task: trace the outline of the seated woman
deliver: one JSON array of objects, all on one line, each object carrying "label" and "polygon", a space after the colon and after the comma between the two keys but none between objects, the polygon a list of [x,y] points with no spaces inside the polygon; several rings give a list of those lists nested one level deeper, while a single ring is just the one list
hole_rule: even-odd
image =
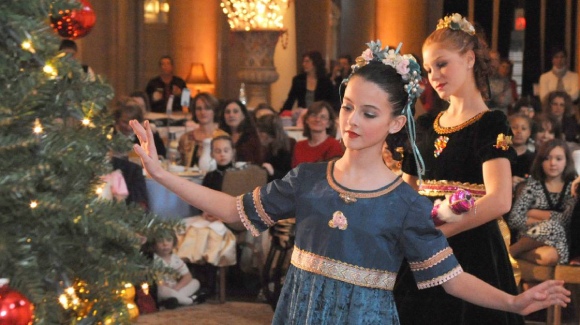
[{"label": "seated woman", "polygon": [[[144,121],[144,117],[142,109],[138,102],[128,97],[126,97],[119,100],[113,113],[115,123],[114,127],[116,132],[118,132],[130,138],[133,143],[139,144],[139,140],[135,135],[132,129],[129,125],[129,121],[134,119],[141,123]],[[153,132],[155,144],[158,149],[158,155],[164,157],[166,156],[166,149],[162,139],[157,132]]]},{"label": "seated woman", "polygon": [[534,141],[534,151],[536,151],[541,147],[543,143],[553,139],[563,139],[561,125],[555,117],[546,113],[535,116],[534,121],[532,132]]},{"label": "seated woman", "polygon": [[247,162],[259,165],[262,163],[262,154],[260,141],[258,137],[257,132],[246,106],[238,100],[228,100],[224,103],[219,124],[220,128],[227,132],[232,138],[236,152],[235,161]]},{"label": "seated woman", "polygon": [[554,117],[559,121],[566,141],[576,143],[580,142],[580,126],[573,112],[573,106],[571,97],[565,91],[554,91],[549,93],[545,112]]},{"label": "seated woman", "polygon": [[296,143],[295,139],[288,137],[283,127],[282,122],[280,117],[276,115],[264,115],[257,119],[257,125],[258,133],[263,149],[264,157],[262,165],[268,172],[268,182],[276,179],[280,179],[288,173],[291,169],[292,156],[294,147]]},{"label": "seated woman", "polygon": [[538,151],[532,167],[532,174],[521,193],[516,199],[508,219],[508,223],[511,229],[517,232],[516,242],[510,246],[509,251],[514,258],[521,258],[539,265],[553,265],[567,263],[569,258],[568,244],[569,226],[576,200],[571,194],[572,183],[576,175],[571,155],[565,141],[561,139],[553,139],[543,144]]},{"label": "seated woman", "polygon": [[218,99],[208,93],[203,92],[196,95],[192,101],[193,107],[193,120],[200,126],[193,130],[182,135],[179,140],[178,146],[178,150],[180,154],[183,165],[190,167],[198,164],[199,159],[203,152],[203,140],[210,139],[223,135],[227,135],[227,133],[218,127],[217,123],[219,103]]},{"label": "seated woman", "polygon": [[318,101],[309,106],[307,112],[303,117],[304,123],[303,135],[308,139],[302,140],[297,142],[294,150],[292,162],[292,168],[293,168],[304,162],[315,162],[328,161],[334,158],[343,156],[344,148],[335,137],[337,131],[336,127],[334,110],[328,102]]}]

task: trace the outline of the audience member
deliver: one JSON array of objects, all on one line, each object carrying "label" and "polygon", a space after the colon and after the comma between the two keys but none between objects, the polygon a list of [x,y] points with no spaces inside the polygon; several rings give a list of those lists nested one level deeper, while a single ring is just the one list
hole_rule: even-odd
[{"label": "audience member", "polygon": [[149,208],[148,197],[145,178],[143,174],[143,170],[140,165],[137,164],[125,159],[113,156],[111,159],[113,170],[120,170],[126,183],[129,194],[124,201],[128,204],[137,204],[147,211]]},{"label": "audience member", "polygon": [[563,91],[554,91],[547,94],[546,113],[556,118],[560,124],[564,138],[567,142],[574,142],[578,143],[580,140],[580,127],[574,114],[572,101],[569,95]]},{"label": "audience member", "polygon": [[503,77],[509,80],[514,101],[517,101],[519,97],[517,87],[517,83],[513,78],[513,62],[510,60],[506,58],[502,58],[501,57],[500,62],[498,69],[498,74]]},{"label": "audience member", "polygon": [[500,75],[499,71],[500,63],[499,53],[495,51],[490,51],[491,64],[492,72],[489,77],[489,85],[490,97],[487,104],[490,109],[495,110],[499,110],[503,112],[507,115],[509,107],[516,101],[513,95],[510,81],[512,80],[507,77]]},{"label": "audience member", "polygon": [[523,114],[527,116],[532,120],[537,114],[541,114],[542,111],[541,104],[538,99],[534,96],[527,95],[520,98],[513,106],[511,114]]},{"label": "audience member", "polygon": [[143,111],[144,115],[151,111],[151,105],[149,99],[149,98],[146,92],[140,90],[136,90],[129,95],[129,97],[136,101],[139,104]]},{"label": "audience member", "polygon": [[555,117],[544,113],[535,117],[532,133],[534,136],[535,152],[544,143],[555,138],[562,139],[562,132],[560,124]]},{"label": "audience member", "polygon": [[[211,142],[211,156],[216,161],[217,169],[207,173],[204,177],[202,184],[207,187],[218,191],[222,191],[223,177],[226,170],[233,168],[235,153],[234,145],[231,136],[227,135],[221,135],[213,138]],[[212,221],[217,220],[204,212],[203,215],[207,220]]]},{"label": "audience member", "polygon": [[196,293],[200,287],[200,283],[197,279],[193,278],[187,266],[184,262],[174,251],[177,244],[177,239],[175,233],[170,230],[162,230],[157,233],[152,240],[154,253],[153,255],[154,263],[175,270],[180,276],[176,279],[174,276],[166,275],[157,283],[157,298],[159,304],[169,309],[177,307],[177,305],[191,305],[197,301]]},{"label": "audience member", "polygon": [[272,107],[272,106],[266,103],[261,103],[257,105],[257,107],[251,112],[253,113],[254,121],[256,121],[262,116],[266,115],[279,114]]},{"label": "audience member", "polygon": [[[59,51],[66,52],[64,53],[70,54],[73,59],[78,60],[77,55],[78,51],[78,47],[75,41],[73,40],[67,39],[63,39],[61,42],[59,47]],[[89,82],[90,81],[95,81],[96,77],[94,72],[91,67],[85,64],[81,64],[82,67],[84,72],[88,77]]]},{"label": "audience member", "polygon": [[531,166],[534,159],[534,152],[529,150],[528,143],[531,137],[532,125],[532,121],[528,116],[521,114],[515,114],[508,117],[513,136],[512,143],[517,155],[516,161],[512,164],[512,185],[515,189],[516,185],[526,179],[530,173]]},{"label": "audience member", "polygon": [[292,168],[293,168],[304,162],[315,162],[328,161],[334,158],[341,157],[345,151],[343,147],[336,138],[336,132],[335,113],[330,103],[323,101],[317,101],[309,106],[303,118],[303,123],[304,127],[303,134],[307,139],[303,140],[297,142],[294,150],[292,162]]},{"label": "audience member", "polygon": [[573,160],[565,141],[561,139],[554,139],[543,144],[538,151],[532,167],[532,174],[521,193],[516,199],[508,220],[510,227],[517,231],[516,242],[510,246],[510,253],[515,258],[521,258],[533,263],[541,265],[553,265],[567,263],[569,258],[569,249],[567,240],[572,212],[577,201],[571,194],[572,182],[576,176]]},{"label": "audience member", "polygon": [[296,143],[295,139],[288,137],[283,127],[280,116],[270,114],[264,115],[257,119],[256,126],[262,147],[262,151],[264,155],[262,166],[268,171],[268,182],[276,179],[280,179],[288,173],[291,169],[293,150]]},{"label": "audience member", "polygon": [[[341,85],[344,79],[345,79],[351,74],[352,70],[353,60],[351,56],[347,54],[343,55],[342,54],[334,64],[333,69],[329,77],[333,85],[335,94],[339,94],[341,89]],[[340,102],[336,102],[335,109],[338,109],[340,106]]]},{"label": "audience member", "polygon": [[259,165],[262,163],[261,143],[258,137],[257,132],[246,106],[238,100],[229,100],[224,103],[219,123],[219,127],[228,133],[232,138],[236,152],[235,161],[247,162]]},{"label": "audience member", "polygon": [[[127,136],[134,143],[139,144],[139,140],[135,135],[132,129],[129,125],[129,121],[134,119],[141,123],[145,120],[141,106],[133,99],[126,97],[119,100],[113,114],[115,122],[115,131]],[[166,153],[166,148],[158,132],[154,132],[154,136],[155,144],[158,149],[157,151],[158,155],[165,157]]]},{"label": "audience member", "polygon": [[227,134],[224,130],[220,129],[217,122],[219,117],[219,100],[210,94],[205,92],[201,92],[196,95],[192,101],[193,107],[193,120],[200,126],[192,130],[183,134],[178,141],[178,149],[184,166],[190,166],[198,165],[201,156],[203,152],[203,142],[204,140]]},{"label": "audience member", "polygon": [[292,85],[287,98],[280,112],[292,110],[295,102],[297,102],[297,108],[307,108],[314,102],[324,100],[337,105],[336,109],[338,109],[338,93],[334,93],[334,89],[331,81],[327,75],[324,61],[320,52],[316,51],[311,51],[304,54],[302,64],[303,72],[294,77],[292,81]]},{"label": "audience member", "polygon": [[170,99],[173,101],[172,107],[172,111],[182,111],[181,102],[181,94],[186,85],[185,81],[181,78],[174,75],[173,59],[169,56],[162,56],[159,61],[160,75],[149,80],[145,90],[149,97],[149,100],[151,104],[151,111],[159,113],[166,113],[167,109],[167,104]]},{"label": "audience member", "polygon": [[552,69],[549,71],[542,74],[539,79],[539,97],[544,105],[547,101],[548,94],[553,91],[565,91],[571,98],[573,102],[577,102],[579,93],[578,73],[568,70],[567,61],[567,52],[562,48],[554,48],[551,53],[552,61]]}]

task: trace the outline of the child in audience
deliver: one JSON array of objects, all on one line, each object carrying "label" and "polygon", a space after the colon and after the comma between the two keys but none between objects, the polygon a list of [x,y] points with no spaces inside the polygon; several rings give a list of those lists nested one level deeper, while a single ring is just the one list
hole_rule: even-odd
[{"label": "child in audience", "polygon": [[575,178],[576,174],[570,152],[565,141],[561,139],[554,139],[545,143],[540,147],[532,166],[531,176],[521,194],[516,200],[508,220],[510,227],[517,231],[516,242],[510,246],[510,253],[515,258],[521,258],[540,265],[552,265],[568,263],[569,255],[567,239],[571,217],[576,201],[571,192],[572,182]]},{"label": "child in audience", "polygon": [[[234,145],[231,137],[227,135],[221,135],[223,136],[218,136],[212,139],[211,146],[211,157],[216,161],[217,169],[207,173],[202,181],[202,185],[217,191],[221,191],[223,182],[224,174],[226,170],[233,168],[233,165],[235,153]],[[202,215],[206,220],[211,221],[219,220],[205,212]]]},{"label": "child in audience", "polygon": [[176,234],[169,230],[165,230],[158,233],[153,240],[153,245],[154,253],[153,255],[154,263],[158,263],[175,270],[179,275],[178,279],[168,275],[164,276],[162,280],[158,282],[157,293],[158,302],[168,308],[172,308],[176,307],[176,302],[180,305],[191,305],[197,301],[196,293],[200,287],[200,282],[196,279],[194,279],[186,265],[178,255],[174,253],[177,242]]},{"label": "child in audience", "polygon": [[537,151],[542,144],[550,140],[555,139],[559,139],[563,138],[561,126],[559,122],[553,116],[546,114],[541,114],[535,118],[534,124],[534,128],[532,132],[534,136],[535,151]]},{"label": "child in audience", "polygon": [[512,185],[514,188],[529,175],[531,166],[534,158],[534,153],[528,149],[528,143],[531,137],[532,121],[528,116],[521,114],[514,114],[509,117],[510,126],[513,134],[513,147],[518,155],[515,162],[512,166]]},{"label": "child in audience", "polygon": [[261,144],[262,144],[264,157],[262,165],[268,172],[268,182],[276,179],[280,179],[288,173],[291,169],[292,155],[294,147],[296,143],[295,139],[288,137],[283,127],[281,119],[278,115],[264,115],[257,119],[256,125]]}]

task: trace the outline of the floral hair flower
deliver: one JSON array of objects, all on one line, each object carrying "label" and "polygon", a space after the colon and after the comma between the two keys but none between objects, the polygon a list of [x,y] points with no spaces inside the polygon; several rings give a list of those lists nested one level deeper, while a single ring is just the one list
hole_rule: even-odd
[{"label": "floral hair flower", "polygon": [[475,35],[475,30],[474,26],[458,13],[454,13],[443,18],[439,20],[438,24],[436,29],[449,28],[453,30],[460,30],[465,32],[471,35]]}]

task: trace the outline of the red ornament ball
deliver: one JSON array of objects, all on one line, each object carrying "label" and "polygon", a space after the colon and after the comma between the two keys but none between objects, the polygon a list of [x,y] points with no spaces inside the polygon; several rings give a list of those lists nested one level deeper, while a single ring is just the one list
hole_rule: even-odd
[{"label": "red ornament ball", "polygon": [[19,292],[10,288],[7,279],[0,279],[0,325],[28,325],[33,323],[33,317],[34,307],[26,297]]},{"label": "red ornament ball", "polygon": [[93,28],[96,22],[96,15],[92,8],[91,3],[87,0],[79,0],[82,4],[81,9],[69,10],[60,10],[55,13],[51,13],[50,17],[51,27],[62,37],[70,39],[77,39],[86,36]]}]

